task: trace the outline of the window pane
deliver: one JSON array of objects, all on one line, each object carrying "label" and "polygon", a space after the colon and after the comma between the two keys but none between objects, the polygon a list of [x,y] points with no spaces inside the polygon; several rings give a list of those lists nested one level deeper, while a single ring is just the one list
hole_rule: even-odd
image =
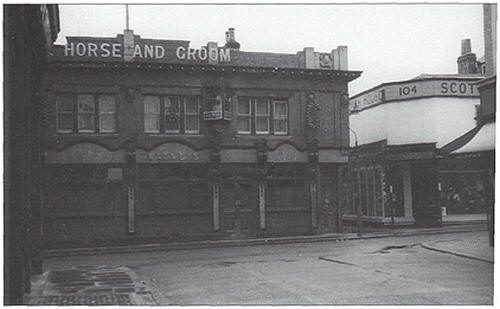
[{"label": "window pane", "polygon": [[185,118],[185,131],[188,133],[197,133],[199,130],[199,119],[198,115],[186,115]]},{"label": "window pane", "polygon": [[168,132],[179,132],[179,126],[178,122],[171,121],[167,121],[166,124],[165,130]]},{"label": "window pane", "polygon": [[287,104],[288,103],[284,102],[276,101],[278,102],[274,102],[274,112],[275,118],[280,118],[284,116],[286,117],[288,114],[287,108]]},{"label": "window pane", "polygon": [[269,118],[267,117],[256,117],[255,120],[256,129],[255,127],[256,132],[262,133],[266,133],[269,132]]},{"label": "window pane", "polygon": [[160,127],[159,116],[157,115],[145,115],[145,120],[144,124],[145,128],[145,132],[150,133],[159,133],[160,131]]},{"label": "window pane", "polygon": [[73,103],[74,105],[74,96],[72,95],[64,94],[62,95],[57,95],[56,99],[57,111],[60,112],[73,112],[74,108]]},{"label": "window pane", "polygon": [[168,97],[168,96],[164,98],[165,106],[165,113],[169,112],[174,113],[179,113],[179,98],[174,96]]},{"label": "window pane", "polygon": [[60,132],[72,132],[73,130],[73,114],[71,113],[62,113],[57,115],[57,131]]},{"label": "window pane", "polygon": [[287,120],[274,120],[274,132],[277,133],[286,134],[288,130],[287,125]]},{"label": "window pane", "polygon": [[267,100],[265,99],[257,99],[256,102],[256,115],[268,115],[269,113],[269,105]]},{"label": "window pane", "polygon": [[99,103],[99,131],[103,133],[110,133],[115,132],[115,103],[114,96],[110,95],[102,95],[98,97]]},{"label": "window pane", "polygon": [[198,114],[198,97],[194,96],[187,96],[185,99],[185,113],[188,114]]},{"label": "window pane", "polygon": [[244,98],[240,98],[238,101],[238,114],[242,114],[249,115],[250,113],[250,103],[249,99]]},{"label": "window pane", "polygon": [[99,118],[100,124],[100,132],[107,133],[115,132],[115,118],[114,114],[102,114],[104,115],[100,115],[100,120]]},{"label": "window pane", "polygon": [[160,114],[160,97],[156,96],[145,96],[144,99],[144,113],[147,114]]},{"label": "window pane", "polygon": [[102,95],[98,97],[99,101],[99,112],[102,113],[115,113],[115,103],[114,96],[110,95]]},{"label": "window pane", "polygon": [[147,133],[160,133],[160,96],[144,96],[144,131]]},{"label": "window pane", "polygon": [[165,107],[165,130],[169,132],[178,132],[180,128],[179,122],[180,114],[179,98],[177,97],[171,96],[173,97],[165,97],[164,101]]},{"label": "window pane", "polygon": [[237,120],[237,125],[238,129],[237,129],[239,133],[249,133],[250,131],[250,117],[245,117],[239,116]]},{"label": "window pane", "polygon": [[78,131],[81,132],[94,132],[95,122],[94,114],[84,113],[82,113],[78,115]]},{"label": "window pane", "polygon": [[92,112],[92,114],[95,110],[94,97],[93,95],[79,95],[77,96],[78,108],[78,112]]}]

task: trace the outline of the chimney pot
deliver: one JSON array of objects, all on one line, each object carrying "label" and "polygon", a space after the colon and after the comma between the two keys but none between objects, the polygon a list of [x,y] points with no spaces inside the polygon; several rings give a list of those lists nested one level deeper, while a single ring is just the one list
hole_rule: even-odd
[{"label": "chimney pot", "polygon": [[463,55],[467,54],[471,52],[471,40],[469,39],[465,39],[461,41],[461,55]]},{"label": "chimney pot", "polygon": [[232,27],[230,27],[226,33],[226,42],[225,46],[228,48],[238,49],[240,48],[240,44],[235,40],[235,29]]}]

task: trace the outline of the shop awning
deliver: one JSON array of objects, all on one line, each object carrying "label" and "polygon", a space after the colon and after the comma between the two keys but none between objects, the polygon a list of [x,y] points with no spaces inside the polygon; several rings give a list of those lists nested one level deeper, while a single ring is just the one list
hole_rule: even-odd
[{"label": "shop awning", "polygon": [[461,147],[453,151],[452,153],[466,153],[488,151],[495,149],[495,122],[491,122],[483,125],[470,141]]}]

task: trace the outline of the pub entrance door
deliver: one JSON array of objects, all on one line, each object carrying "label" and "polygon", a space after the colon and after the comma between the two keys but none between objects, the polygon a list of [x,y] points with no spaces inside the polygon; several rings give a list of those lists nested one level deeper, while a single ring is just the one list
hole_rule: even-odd
[{"label": "pub entrance door", "polygon": [[236,177],[231,177],[221,182],[221,213],[222,229],[229,237],[237,239],[247,238],[255,236],[259,226],[258,201],[258,187],[256,181],[248,178]]}]

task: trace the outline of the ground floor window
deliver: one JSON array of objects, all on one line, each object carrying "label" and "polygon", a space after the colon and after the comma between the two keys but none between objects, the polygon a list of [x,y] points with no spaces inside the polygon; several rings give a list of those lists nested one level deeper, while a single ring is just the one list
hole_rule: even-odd
[{"label": "ground floor window", "polygon": [[364,217],[365,216],[386,217],[391,215],[391,211],[384,199],[385,176],[384,169],[379,165],[373,165],[369,166],[358,166],[351,169],[349,177],[350,179],[350,199],[351,206],[348,212],[353,215],[358,215],[358,208]]},{"label": "ground floor window", "polygon": [[385,186],[387,199],[385,205],[385,217],[403,217],[405,216],[404,202],[404,192],[403,167],[398,165],[386,167],[385,176]]},{"label": "ground floor window", "polygon": [[268,209],[307,209],[309,206],[309,196],[307,182],[305,175],[306,166],[298,164],[272,164],[268,171],[268,179],[267,184],[268,188],[267,201],[266,199]]},{"label": "ground floor window", "polygon": [[440,200],[441,205],[446,208],[446,214],[473,214],[486,212],[485,205],[485,201],[484,188],[481,171],[455,171],[451,170],[449,171],[440,171],[439,176]]},{"label": "ground floor window", "polygon": [[125,211],[123,205],[124,195],[122,179],[110,178],[108,174],[109,166],[97,165],[60,165],[58,166],[52,166],[47,169],[46,194],[46,206],[44,211],[48,215],[72,215],[101,214]]},{"label": "ground floor window", "polygon": [[211,188],[210,183],[207,178],[208,172],[208,167],[204,165],[170,164],[152,165],[141,166],[138,173],[139,185],[139,197],[141,210],[155,211],[168,210],[205,209],[209,209],[211,202]]}]

